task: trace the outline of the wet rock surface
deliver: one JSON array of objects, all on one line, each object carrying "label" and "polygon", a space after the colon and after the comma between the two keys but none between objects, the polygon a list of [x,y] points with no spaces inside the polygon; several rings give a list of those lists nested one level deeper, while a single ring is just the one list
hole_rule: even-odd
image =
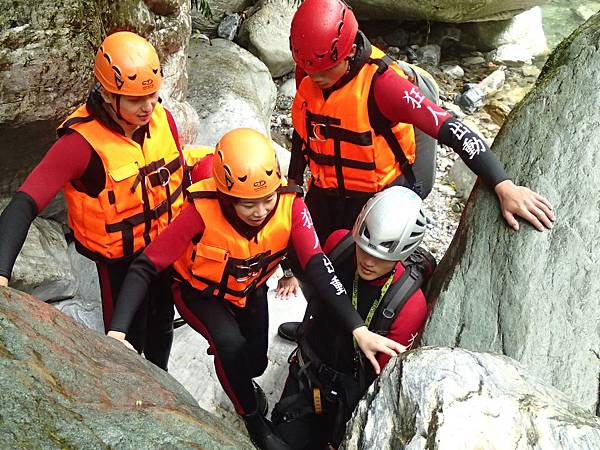
[{"label": "wet rock surface", "polygon": [[520,364],[510,358],[499,355],[447,348],[422,348],[410,352],[400,359],[393,360],[361,401],[347,427],[347,434],[342,449],[368,449],[389,450],[404,448],[413,450],[428,449],[582,449],[597,449],[600,445],[600,420],[571,401],[558,390],[546,386],[537,378],[528,374]]},{"label": "wet rock surface", "polygon": [[0,448],[116,448],[125,449],[158,448],[248,449],[254,448],[245,435],[200,409],[187,391],[169,375],[110,338],[84,328],[54,308],[34,298],[9,288],[0,288],[0,432]]},{"label": "wet rock surface", "polygon": [[596,14],[577,30],[556,49],[547,62],[534,89],[510,114],[492,147],[516,181],[546,195],[554,205],[558,218],[553,230],[541,233],[524,224],[518,234],[507,228],[499,217],[496,199],[487,191],[477,188],[472,193],[455,238],[438,270],[438,281],[431,291],[438,301],[424,335],[426,345],[455,345],[477,351],[496,351],[515,358],[541,379],[559,389],[588,411],[596,411],[598,406],[598,379],[600,364],[597,354],[600,343],[598,303],[600,288],[600,259],[598,227],[600,220],[600,168],[596,150],[599,144],[597,115],[589,113],[600,108],[597,43],[600,38],[600,14]]}]

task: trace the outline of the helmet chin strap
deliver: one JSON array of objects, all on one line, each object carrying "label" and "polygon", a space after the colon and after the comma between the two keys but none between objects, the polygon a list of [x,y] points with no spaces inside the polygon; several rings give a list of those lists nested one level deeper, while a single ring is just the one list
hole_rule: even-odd
[{"label": "helmet chin strap", "polygon": [[115,109],[112,105],[112,103],[110,103],[111,108],[114,112],[115,113],[117,118],[122,121],[129,125],[135,126],[133,125],[136,125],[126,120],[120,113],[120,105],[121,95],[119,94],[115,94],[116,96],[116,111]]}]

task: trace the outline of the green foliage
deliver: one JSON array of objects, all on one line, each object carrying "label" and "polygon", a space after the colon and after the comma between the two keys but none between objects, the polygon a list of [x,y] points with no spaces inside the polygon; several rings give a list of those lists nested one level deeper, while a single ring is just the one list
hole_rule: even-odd
[{"label": "green foliage", "polygon": [[207,0],[191,0],[191,7],[193,11],[194,7],[196,9],[207,19],[211,20],[213,18],[212,16],[212,12],[210,8],[209,1]]}]

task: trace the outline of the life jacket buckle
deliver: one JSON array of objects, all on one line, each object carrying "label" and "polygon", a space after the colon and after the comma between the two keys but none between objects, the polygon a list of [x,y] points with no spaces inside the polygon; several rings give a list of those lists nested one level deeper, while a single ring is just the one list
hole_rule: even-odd
[{"label": "life jacket buckle", "polygon": [[262,268],[263,262],[260,254],[241,262],[235,266],[235,278],[237,282],[241,283],[259,275]]},{"label": "life jacket buckle", "polygon": [[146,190],[149,188],[148,184],[150,181],[150,187],[154,187],[159,185],[163,187],[167,186],[170,181],[171,173],[169,169],[164,166],[160,166],[155,173],[145,175],[143,177]]},{"label": "life jacket buckle", "polygon": [[[163,166],[158,169],[157,173],[159,178],[162,182],[162,187],[166,186],[170,181],[171,174],[170,170],[167,167]],[[166,177],[162,175],[163,171],[167,172],[166,173]]]},{"label": "life jacket buckle", "polygon": [[310,140],[315,140],[320,142],[324,142],[328,139],[325,135],[318,132],[318,127],[323,127],[327,130],[327,125],[323,123],[314,122],[310,125],[312,125],[312,136],[310,136]]}]

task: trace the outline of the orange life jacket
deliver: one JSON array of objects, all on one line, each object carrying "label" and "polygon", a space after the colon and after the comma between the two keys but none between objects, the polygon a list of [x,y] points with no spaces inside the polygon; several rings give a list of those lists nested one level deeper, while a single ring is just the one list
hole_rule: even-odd
[{"label": "orange life jacket", "polygon": [[76,190],[69,182],[64,189],[68,211],[68,222],[78,243],[78,248],[90,258],[115,260],[131,256],[149,244],[172,220],[179,211],[183,203],[182,188],[183,172],[178,147],[172,134],[164,108],[158,102],[149,122],[149,133],[145,138],[142,147],[132,139],[111,130],[91,116],[84,104],[68,117],[59,128],[59,132],[69,129],[76,131],[90,144],[101,159],[105,170],[105,186],[96,199]]},{"label": "orange life jacket", "polygon": [[415,141],[413,125],[399,123],[392,128],[379,112],[375,117],[374,80],[389,67],[405,78],[403,71],[378,49],[373,47],[371,57],[354,78],[345,85],[333,91],[326,100],[322,91],[308,75],[302,80],[292,106],[293,127],[303,140],[303,150],[309,163],[314,185],[320,188],[333,190],[340,195],[351,195],[355,193],[371,193],[380,191],[392,183],[404,172],[412,177],[410,166],[415,160]]},{"label": "orange life jacket", "polygon": [[209,178],[193,184],[188,190],[190,198],[205,224],[205,229],[198,242],[189,246],[185,254],[173,265],[176,271],[194,288],[208,295],[223,298],[240,307],[244,307],[249,294],[268,279],[276,269],[280,261],[286,253],[292,229],[292,206],[299,188],[286,186],[279,189],[278,202],[272,215],[262,227],[256,236],[249,240],[239,234],[224,216],[217,198],[214,178]]}]

